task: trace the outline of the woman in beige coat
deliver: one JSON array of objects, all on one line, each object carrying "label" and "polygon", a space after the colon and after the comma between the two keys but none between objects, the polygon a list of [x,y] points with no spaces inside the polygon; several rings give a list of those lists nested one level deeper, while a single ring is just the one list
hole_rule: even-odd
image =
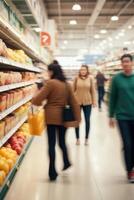
[{"label": "woman in beige coat", "polygon": [[[68,152],[65,140],[66,132],[67,129],[64,127],[63,120],[63,110],[67,102],[67,100],[73,109],[75,118],[79,125],[80,119],[80,108],[75,98],[72,90],[70,84],[66,83],[66,79],[60,66],[60,65],[56,64],[52,64],[48,66],[48,71],[50,78],[50,79],[33,99],[32,102],[35,105],[40,106],[44,100],[48,100],[45,107],[45,111],[47,127],[48,140],[49,154],[49,161],[50,159],[49,168],[49,174],[50,180],[56,180],[56,179],[58,175],[55,166],[55,154],[56,136],[56,132],[58,135],[59,145],[62,151],[64,164],[63,169],[64,170],[68,169],[71,165],[68,155]],[[68,90],[68,94],[67,96],[67,91],[65,90]]]},{"label": "woman in beige coat", "polygon": [[[96,93],[94,81],[93,76],[92,78],[89,74],[88,66],[84,65],[82,65],[81,69],[80,69],[78,77],[75,79],[74,84],[74,93],[77,100],[80,106],[84,113],[85,123],[86,130],[84,131],[86,132],[85,139],[85,145],[88,145],[88,141],[90,129],[90,119],[92,106],[95,107],[96,105]],[[80,145],[80,143],[79,128],[76,128],[76,140],[77,138],[76,144],[79,145]]]}]

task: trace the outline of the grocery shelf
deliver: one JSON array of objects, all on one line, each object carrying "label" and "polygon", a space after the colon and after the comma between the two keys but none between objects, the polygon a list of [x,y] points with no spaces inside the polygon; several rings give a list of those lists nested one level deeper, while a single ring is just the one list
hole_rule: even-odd
[{"label": "grocery shelf", "polygon": [[21,154],[17,160],[16,163],[13,168],[8,175],[5,180],[2,187],[0,187],[0,200],[4,199],[5,196],[14,178],[17,171],[18,171],[22,161],[23,161],[23,159],[27,152],[33,140],[33,136],[32,139],[31,137],[25,146]]},{"label": "grocery shelf", "polygon": [[18,124],[14,127],[6,134],[4,138],[0,140],[0,147],[2,147],[14,133],[20,128],[27,119],[29,117],[25,116],[18,122]]},{"label": "grocery shelf", "polygon": [[0,36],[4,39],[11,45],[18,49],[23,49],[27,54],[28,55],[33,59],[36,59],[34,60],[40,61],[44,63],[46,62],[45,59],[40,56],[39,52],[36,51],[38,50],[35,50],[29,47],[29,46],[24,40],[21,35],[22,34],[20,34],[5,20],[1,17],[0,18]]},{"label": "grocery shelf", "polygon": [[38,83],[38,81],[41,81],[37,79],[37,80],[26,81],[18,83],[11,84],[2,86],[0,86],[0,93],[3,92],[10,90],[15,89],[22,87],[28,86],[34,84],[34,83]]},{"label": "grocery shelf", "polygon": [[10,60],[4,57],[1,57],[0,55],[0,66],[4,69],[7,67],[14,70],[17,69],[21,69],[22,70],[35,72],[39,73],[43,71],[39,68],[31,65],[23,64]]},{"label": "grocery shelf", "polygon": [[31,95],[23,99],[11,107],[0,113],[0,120],[1,120],[14,111],[18,108],[32,99],[33,95]]}]

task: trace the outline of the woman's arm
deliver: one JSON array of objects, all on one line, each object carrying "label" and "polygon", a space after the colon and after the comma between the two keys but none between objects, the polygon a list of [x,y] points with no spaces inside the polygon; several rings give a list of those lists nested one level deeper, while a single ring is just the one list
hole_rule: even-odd
[{"label": "woman's arm", "polygon": [[34,96],[32,100],[32,104],[36,105],[37,106],[41,106],[43,102],[43,101],[47,99],[49,95],[51,90],[51,86],[49,82],[47,82],[43,87],[40,91],[39,89],[39,92]]}]

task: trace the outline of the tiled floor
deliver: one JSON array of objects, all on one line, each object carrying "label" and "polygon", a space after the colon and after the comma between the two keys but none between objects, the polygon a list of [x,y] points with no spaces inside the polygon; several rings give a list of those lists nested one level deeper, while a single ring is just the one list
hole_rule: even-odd
[{"label": "tiled floor", "polygon": [[68,142],[71,159],[73,163],[73,167],[67,175],[60,173],[60,169],[62,168],[62,162],[60,152],[58,147],[57,150],[57,167],[60,175],[56,183],[50,183],[47,178],[47,174],[48,166],[46,135],[35,139],[23,162],[19,171],[16,176],[14,181],[5,199],[6,200],[134,200],[134,184],[128,184],[126,179],[121,150],[120,138],[117,129],[109,130],[106,110],[100,113],[96,108],[92,113],[92,124],[90,142],[89,146],[84,146],[84,124],[81,128],[81,145],[76,147],[75,143],[75,139],[74,130],[70,130],[68,133]]}]

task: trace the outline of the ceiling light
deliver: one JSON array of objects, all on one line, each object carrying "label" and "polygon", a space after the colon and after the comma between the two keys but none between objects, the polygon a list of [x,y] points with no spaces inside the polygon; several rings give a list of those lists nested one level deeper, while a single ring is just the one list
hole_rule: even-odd
[{"label": "ceiling light", "polygon": [[100,29],[100,33],[105,34],[107,33],[107,30],[106,29],[102,29],[101,31]]},{"label": "ceiling light", "polygon": [[120,30],[123,32],[125,32],[125,29]]},{"label": "ceiling light", "polygon": [[126,35],[123,33],[125,32],[121,32],[117,35],[122,36]]},{"label": "ceiling light", "polygon": [[119,19],[119,17],[117,16],[112,16],[111,19],[113,21],[118,21]]},{"label": "ceiling light", "polygon": [[132,43],[134,44],[134,40]]},{"label": "ceiling light", "polygon": [[68,44],[68,41],[66,40],[64,40],[64,44]]},{"label": "ceiling light", "polygon": [[81,8],[80,4],[77,4],[77,3],[73,5],[72,10],[77,11],[81,10]]},{"label": "ceiling light", "polygon": [[117,36],[114,38],[118,40],[119,38],[119,36]]},{"label": "ceiling light", "polygon": [[41,28],[37,27],[39,28],[35,28],[33,29],[37,32],[41,32]]},{"label": "ceiling light", "polygon": [[77,23],[77,21],[75,20],[70,20],[69,24],[72,25],[76,25]]},{"label": "ceiling light", "polygon": [[100,37],[100,35],[96,34],[94,36],[95,39],[99,39]]},{"label": "ceiling light", "polygon": [[132,29],[132,26],[130,25],[129,24],[128,29]]},{"label": "ceiling light", "polygon": [[127,45],[128,45],[132,43],[129,41],[125,41],[124,44]]}]

